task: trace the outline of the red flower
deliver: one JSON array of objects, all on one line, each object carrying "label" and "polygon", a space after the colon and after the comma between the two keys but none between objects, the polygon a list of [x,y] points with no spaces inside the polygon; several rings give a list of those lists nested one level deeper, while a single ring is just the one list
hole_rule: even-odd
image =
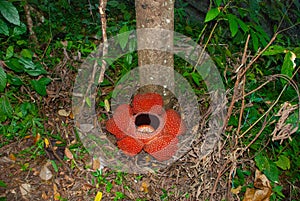
[{"label": "red flower", "polygon": [[134,113],[145,112],[149,112],[151,111],[155,113],[160,114],[162,111],[163,101],[162,97],[158,94],[154,93],[148,93],[144,94],[138,94],[135,96],[134,97],[132,103],[133,107],[133,111]]},{"label": "red flower", "polygon": [[177,149],[178,140],[177,136],[184,133],[186,129],[182,119],[176,111],[171,109],[166,111],[163,108],[163,99],[159,94],[153,93],[148,93],[144,94],[139,94],[133,97],[132,106],[125,104],[118,106],[115,111],[112,118],[106,122],[106,129],[116,137],[118,146],[126,155],[133,156],[139,153],[143,150],[155,158],[160,161],[168,160],[176,153]]},{"label": "red flower", "polygon": [[174,135],[166,134],[153,139],[144,146],[144,151],[145,151],[160,161],[168,160],[169,159],[176,153],[177,149],[178,138],[173,136]]},{"label": "red flower", "polygon": [[137,154],[142,150],[144,145],[143,144],[140,140],[135,139],[129,136],[126,136],[126,137],[118,141],[117,144],[120,149],[123,150],[124,153],[130,156],[133,156]]}]

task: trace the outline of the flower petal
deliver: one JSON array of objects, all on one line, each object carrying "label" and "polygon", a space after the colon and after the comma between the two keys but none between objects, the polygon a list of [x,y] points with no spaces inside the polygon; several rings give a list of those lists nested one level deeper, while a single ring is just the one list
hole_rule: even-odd
[{"label": "flower petal", "polygon": [[165,118],[166,120],[164,128],[164,132],[170,134],[174,136],[177,136],[184,133],[186,130],[186,128],[184,122],[181,118],[179,114],[175,110],[171,109],[170,109],[166,111],[166,116]]},{"label": "flower petal", "polygon": [[112,118],[108,120],[107,119],[106,126],[106,130],[112,134],[115,135],[116,138],[119,139],[120,139],[126,136],[119,128],[116,124],[113,118]]},{"label": "flower petal", "polygon": [[157,160],[162,161],[170,159],[176,152],[177,150],[178,138],[171,135],[162,135],[156,138],[146,144],[145,143],[144,150],[145,151],[157,159]]},{"label": "flower petal", "polygon": [[[155,93],[147,93],[145,94],[139,94],[135,95],[132,102],[133,108],[133,112],[136,113],[143,112],[147,112],[151,111],[151,112],[159,114],[162,112],[163,100],[161,96],[159,94]],[[159,106],[161,107],[156,107]]]},{"label": "flower petal", "polygon": [[117,142],[118,147],[126,154],[130,156],[133,156],[139,153],[143,148],[144,144],[140,141],[133,138],[129,136],[126,136],[126,137],[122,139]]},{"label": "flower petal", "polygon": [[114,115],[113,113],[113,118],[115,122],[119,129],[120,130],[125,134],[127,135],[129,133],[133,132],[135,126],[134,125],[133,115],[131,107],[127,104],[121,104],[123,105],[119,105],[115,110]]}]

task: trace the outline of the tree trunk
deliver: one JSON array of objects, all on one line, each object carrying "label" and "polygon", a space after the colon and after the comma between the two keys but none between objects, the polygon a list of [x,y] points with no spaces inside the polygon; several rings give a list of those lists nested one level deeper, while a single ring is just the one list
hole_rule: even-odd
[{"label": "tree trunk", "polygon": [[[139,67],[146,66],[150,65],[173,68],[174,63],[173,54],[173,41],[174,19],[174,4],[175,0],[135,0],[136,16],[137,33],[138,47],[140,49],[138,52],[138,63]],[[163,71],[159,72],[148,72],[148,70],[140,70],[140,81],[142,85],[151,82],[149,79],[157,79],[155,83],[165,83],[168,78],[167,84],[168,83],[174,82],[174,75],[165,75]],[[151,43],[152,41],[158,47],[164,47],[163,50],[144,49],[148,46],[144,43]],[[149,91],[161,92],[161,87],[155,87],[146,87],[142,92]],[[158,30],[154,32],[144,31],[147,29],[145,28],[154,28]],[[168,96],[164,91],[164,99],[168,102]],[[163,29],[171,31],[169,32],[159,31]],[[168,88],[172,86],[168,86]]]}]

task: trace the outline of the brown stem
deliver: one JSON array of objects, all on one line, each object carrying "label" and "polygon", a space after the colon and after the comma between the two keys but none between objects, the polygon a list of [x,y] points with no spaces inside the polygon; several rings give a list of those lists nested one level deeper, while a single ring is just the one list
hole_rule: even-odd
[{"label": "brown stem", "polygon": [[38,41],[35,33],[33,29],[33,23],[30,12],[30,8],[27,2],[24,5],[24,9],[27,22],[27,26],[30,34],[30,38],[34,41],[33,42],[37,44]]}]

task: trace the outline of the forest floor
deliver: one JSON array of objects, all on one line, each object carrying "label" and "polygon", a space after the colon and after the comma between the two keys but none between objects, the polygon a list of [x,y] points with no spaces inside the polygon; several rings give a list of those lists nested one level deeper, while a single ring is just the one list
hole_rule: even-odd
[{"label": "forest floor", "polygon": [[[217,147],[213,154],[201,159],[197,157],[200,151],[197,145],[187,154],[167,168],[161,170],[155,174],[151,173],[141,175],[115,172],[105,167],[101,171],[97,170],[100,166],[99,161],[89,154],[82,145],[76,135],[73,116],[69,115],[72,108],[72,88],[77,74],[65,65],[70,61],[74,67],[81,64],[65,59],[58,65],[49,71],[52,81],[47,88],[47,96],[41,99],[36,96],[35,92],[31,92],[30,96],[32,100],[37,102],[39,109],[40,115],[44,120],[45,133],[37,136],[29,136],[10,143],[0,148],[0,180],[6,184],[0,187],[0,199],[7,200],[68,200],[77,201],[94,200],[98,191],[102,193],[102,200],[204,200],[212,195],[217,200],[221,200],[227,192],[227,182],[218,176],[218,170],[224,162],[221,149]],[[111,87],[101,89],[106,93],[114,89]],[[44,150],[46,154],[35,154],[40,149]],[[42,147],[37,147],[37,142],[43,140]],[[65,111],[67,116],[58,111]],[[214,186],[216,179],[219,185]],[[52,137],[59,134],[58,138]]]}]

